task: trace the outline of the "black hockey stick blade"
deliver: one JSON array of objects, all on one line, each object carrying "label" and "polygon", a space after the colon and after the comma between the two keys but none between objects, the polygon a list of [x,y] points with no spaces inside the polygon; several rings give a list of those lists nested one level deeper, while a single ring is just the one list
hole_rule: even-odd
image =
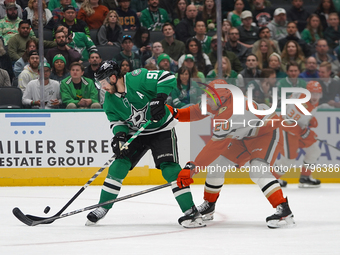
[{"label": "black hockey stick blade", "polygon": [[121,201],[134,197],[154,191],[170,186],[171,186],[171,183],[167,183],[162,185],[161,185],[148,189],[134,193],[118,198],[111,200],[98,204],[93,205],[73,211],[59,215],[52,216],[48,218],[42,218],[35,216],[30,215],[26,215],[18,208],[17,207],[12,210],[13,213],[16,218],[25,224],[29,226],[34,226],[42,224],[49,224],[54,222],[55,220],[63,218],[77,214],[86,211],[100,207],[106,205]]}]

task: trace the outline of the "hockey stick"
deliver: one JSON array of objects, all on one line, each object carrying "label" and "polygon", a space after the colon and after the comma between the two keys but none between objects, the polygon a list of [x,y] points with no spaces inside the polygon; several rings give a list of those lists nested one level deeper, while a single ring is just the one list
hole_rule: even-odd
[{"label": "hockey stick", "polygon": [[332,145],[327,143],[325,140],[317,139],[318,140],[323,143],[339,151],[340,151],[340,149]]},{"label": "hockey stick", "polygon": [[[65,205],[61,208],[59,212],[52,216],[47,218],[30,215],[26,215],[28,218],[34,221],[48,220],[49,221],[45,221],[44,224],[49,224],[53,222],[47,219],[50,219],[56,217],[60,215],[67,209],[69,205],[73,203],[78,196],[91,184],[104,169],[110,166],[117,156],[113,155],[103,166],[103,167],[98,170],[89,180]],[[122,148],[127,148],[131,143],[152,121],[153,120],[148,120],[128,141],[124,144]]]},{"label": "hockey stick", "polygon": [[35,226],[41,224],[49,224],[55,221],[56,220],[77,214],[86,211],[97,208],[102,206],[121,201],[134,197],[148,193],[154,191],[170,186],[171,186],[171,183],[168,183],[161,185],[148,189],[134,193],[118,198],[111,200],[98,204],[93,205],[63,214],[54,216],[49,218],[41,218],[37,220],[35,220],[31,218],[26,215],[18,208],[17,207],[13,209],[13,213],[20,221],[29,226]]}]

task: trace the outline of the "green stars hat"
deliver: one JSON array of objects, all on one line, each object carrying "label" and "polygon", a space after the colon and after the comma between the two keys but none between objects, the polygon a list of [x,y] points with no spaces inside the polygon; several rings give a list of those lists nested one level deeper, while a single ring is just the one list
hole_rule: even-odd
[{"label": "green stars hat", "polygon": [[160,62],[165,59],[169,61],[170,64],[171,61],[169,55],[165,54],[167,53],[163,53],[159,55],[157,59],[157,64],[158,66]]},{"label": "green stars hat", "polygon": [[184,61],[189,59],[193,61],[195,61],[195,59],[193,55],[191,54],[187,54],[186,56],[185,54],[185,58]]},{"label": "green stars hat", "polygon": [[[50,63],[44,62],[43,66],[45,67],[49,67],[47,68],[51,69],[50,65],[48,64]],[[39,67],[40,69],[40,64]]]},{"label": "green stars hat", "polygon": [[53,61],[53,66],[55,62],[57,60],[62,60],[66,65],[66,60],[64,56],[62,54],[58,54],[54,56]]}]

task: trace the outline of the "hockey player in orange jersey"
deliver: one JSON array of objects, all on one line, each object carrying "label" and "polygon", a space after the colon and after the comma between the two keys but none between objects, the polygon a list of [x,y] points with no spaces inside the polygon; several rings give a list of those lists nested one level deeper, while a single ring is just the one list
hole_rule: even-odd
[{"label": "hockey player in orange jersey", "polygon": [[[304,157],[304,163],[301,172],[299,182],[299,187],[301,188],[320,187],[320,180],[311,177],[311,170],[314,167],[317,160],[321,154],[321,151],[318,145],[317,137],[316,133],[309,128],[314,128],[318,126],[317,120],[313,116],[316,112],[319,101],[322,95],[322,88],[319,82],[315,81],[308,82],[306,87],[311,93],[311,99],[303,106],[313,115],[305,115],[294,105],[288,105],[287,110],[287,115],[282,117],[282,119],[293,119],[297,121],[297,124],[294,128],[290,127],[283,127],[284,145],[284,150],[283,155],[280,159],[276,161],[276,165],[279,167],[285,166],[296,165],[295,160],[298,155],[298,149],[303,148],[306,153]],[[301,93],[293,93],[291,97],[294,98],[302,98],[306,96]],[[285,172],[275,172],[277,178],[280,178]]]},{"label": "hockey player in orange jersey", "polygon": [[[266,218],[268,228],[277,228],[291,226],[295,224],[293,215],[289,207],[287,199],[283,195],[280,185],[276,179],[269,170],[269,166],[273,165],[283,145],[282,132],[278,127],[280,121],[268,121],[274,119],[279,120],[280,118],[274,113],[269,116],[256,115],[250,112],[247,107],[244,115],[233,115],[233,96],[229,90],[225,89],[208,90],[210,96],[207,101],[207,111],[214,121],[213,136],[197,156],[194,162],[188,162],[184,169],[180,173],[177,180],[179,186],[189,186],[193,181],[191,177],[192,173],[207,166],[217,164],[227,166],[243,166],[246,162],[250,161],[250,169],[249,174],[251,179],[259,186],[266,197],[273,207],[276,208],[276,213]],[[225,172],[208,172],[204,192],[204,202],[198,208],[206,220],[213,219],[213,215],[215,208],[215,204],[223,185]],[[187,108],[181,109],[174,109],[174,115],[179,121],[186,122],[196,121],[207,117],[207,115],[202,115],[200,105],[196,104]],[[252,127],[241,125],[232,125],[232,122],[239,123],[244,119],[246,124],[251,119],[258,123]],[[253,101],[254,107],[260,109],[269,109],[264,105],[258,105]],[[223,80],[214,80],[209,86],[216,84],[227,83]],[[244,103],[247,105],[247,98],[244,96]],[[218,101],[218,95],[222,101]],[[263,123],[262,127],[259,123]]]}]

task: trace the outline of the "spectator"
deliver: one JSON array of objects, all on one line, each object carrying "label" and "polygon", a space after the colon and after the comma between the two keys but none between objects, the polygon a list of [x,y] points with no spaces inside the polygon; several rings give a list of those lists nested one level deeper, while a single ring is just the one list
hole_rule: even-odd
[{"label": "spectator", "polygon": [[[44,96],[43,98],[45,102],[45,109],[54,109],[58,108],[61,103],[60,90],[59,82],[54,80],[50,79],[51,69],[50,65],[44,62]],[[41,94],[40,79],[38,78],[33,80],[32,80],[27,84],[26,89],[23,94],[22,101],[23,105],[31,106],[33,108],[40,108],[41,104]],[[38,69],[38,73],[40,72]]]},{"label": "spectator", "polygon": [[161,8],[165,9],[165,10],[168,14],[169,20],[172,21],[174,16],[174,13],[176,5],[176,1],[160,0],[159,1],[159,8]]},{"label": "spectator", "polygon": [[185,44],[181,41],[178,40],[174,38],[175,31],[173,25],[170,23],[165,23],[163,27],[162,28],[162,33],[163,31],[164,38],[161,42],[164,52],[165,53],[169,55],[169,56],[177,62],[181,55],[185,54]]},{"label": "spectator", "polygon": [[[20,59],[23,55],[27,49],[27,43],[30,39],[35,40],[38,44],[38,40],[34,35],[34,33],[32,37],[30,25],[28,20],[22,20],[24,21],[20,21],[18,29],[18,34],[12,36],[8,42],[8,49],[9,55],[12,61],[14,62]],[[56,46],[56,43],[52,41],[44,41],[44,47],[47,48],[51,48]]]},{"label": "spectator", "polygon": [[14,77],[14,75],[12,65],[12,61],[11,61],[9,56],[3,44],[3,42],[4,41],[0,40],[0,68],[6,70],[10,76],[11,82]]},{"label": "spectator", "polygon": [[297,26],[298,31],[301,32],[305,29],[307,24],[307,20],[310,15],[310,13],[306,10],[303,7],[303,0],[293,0],[291,1],[292,5],[290,9],[289,9],[287,13],[287,17],[288,21],[293,21]]},{"label": "spectator", "polygon": [[[236,85],[236,79],[238,75],[235,71],[231,69],[231,65],[229,59],[226,57],[222,57],[222,76],[226,81],[229,85],[230,84]],[[206,77],[212,79],[217,77],[218,75],[218,63],[216,63],[214,69],[209,72]]]},{"label": "spectator", "polygon": [[[243,70],[242,64],[241,63],[237,56],[233,52],[225,50],[224,47],[225,44],[222,37],[222,48],[223,48],[222,52],[222,56],[226,56],[229,60],[230,61],[232,70],[239,72]],[[215,65],[217,61],[217,35],[212,36],[211,47],[212,51],[208,54],[208,56],[211,62],[212,66],[216,66]]]},{"label": "spectator", "polygon": [[57,47],[49,49],[46,56],[47,62],[51,65],[53,65],[53,60],[54,56],[58,54],[62,54],[65,57],[66,61],[66,68],[69,69],[70,63],[72,63],[80,60],[82,56],[79,52],[67,45],[68,41],[68,39],[65,34],[63,29],[60,29],[56,31],[55,36],[55,40],[57,44]]},{"label": "spectator", "polygon": [[97,35],[99,43],[99,45],[110,45],[110,46],[114,45],[119,47],[122,41],[122,28],[120,24],[117,12],[113,10],[111,10],[106,17],[103,24],[99,30]]},{"label": "spectator", "polygon": [[319,16],[315,14],[311,14],[307,20],[307,24],[306,28],[302,31],[301,35],[301,39],[305,41],[306,43],[314,46],[317,40],[323,38],[323,28],[320,22],[320,20]]},{"label": "spectator", "polygon": [[0,87],[10,87],[11,85],[11,81],[10,77],[8,73],[5,69],[0,68]]},{"label": "spectator", "polygon": [[269,106],[271,106],[272,102],[272,92],[271,88],[275,86],[276,80],[276,71],[270,68],[264,68],[261,73],[260,75],[260,79],[258,79],[254,80],[247,84],[247,91],[246,95],[248,96],[248,89],[251,88],[252,90],[252,98],[256,103],[261,104],[265,104]]},{"label": "spectator", "polygon": [[158,70],[157,66],[155,64],[149,63],[151,64],[147,64],[143,67],[146,69],[150,71],[154,70]]},{"label": "spectator", "polygon": [[70,77],[67,78],[61,81],[60,87],[62,102],[66,105],[66,109],[85,109],[90,108],[92,109],[97,108],[97,109],[102,107],[98,101],[98,92],[92,80],[88,78],[83,77],[84,71],[84,67],[79,62],[75,62],[70,65]]},{"label": "spectator", "polygon": [[331,64],[328,62],[322,62],[319,67],[318,73],[320,78],[319,80],[320,84],[322,87],[322,98],[321,98],[319,103],[322,108],[322,104],[327,104],[332,107],[339,108],[340,108],[340,102],[335,98],[340,95],[340,88],[339,83],[338,81],[331,78],[332,68]]},{"label": "spectator", "polygon": [[228,41],[226,44],[225,49],[228,51],[232,51],[239,59],[244,69],[246,67],[245,63],[246,61],[246,57],[251,53],[251,49],[246,47],[243,45],[239,43],[239,30],[236,28],[232,27],[229,32],[229,36]]},{"label": "spectator", "polygon": [[172,18],[173,25],[176,27],[179,23],[181,20],[185,18],[185,14],[187,6],[187,4],[186,0],[177,0],[176,3],[175,11],[174,12],[174,16]]},{"label": "spectator", "polygon": [[243,45],[248,48],[252,48],[254,43],[259,39],[259,30],[256,26],[252,26],[253,16],[252,18],[252,13],[249,11],[244,11],[241,13],[241,17],[242,25],[236,28],[239,30],[239,42]]},{"label": "spectator", "polygon": [[134,45],[132,49],[133,52],[140,55],[142,64],[143,62],[144,64],[146,60],[152,56],[152,44],[150,41],[150,32],[147,28],[143,27],[139,27],[136,31],[135,36],[134,34],[133,41]]},{"label": "spectator", "polygon": [[[252,0],[248,0],[250,1],[245,1],[246,9],[248,9],[252,11],[254,11],[256,8],[256,4],[259,2]],[[267,7],[271,7],[271,5],[272,5],[270,0],[265,0],[264,2],[264,6]],[[248,7],[247,5],[248,2]]]},{"label": "spectator", "polygon": [[291,21],[287,25],[287,36],[279,40],[279,43],[278,41],[281,50],[281,52],[288,41],[293,40],[297,42],[301,48],[305,56],[309,56],[313,54],[312,53],[310,49],[310,46],[306,44],[306,42],[298,37],[297,35],[296,37],[297,31],[298,33],[297,27],[295,23]]},{"label": "spectator", "polygon": [[148,0],[131,0],[131,9],[135,12],[136,12],[139,19],[141,16],[141,14],[142,10],[146,9],[148,6]]},{"label": "spectator", "polygon": [[[158,58],[163,52],[162,44],[159,42],[154,42],[152,46],[152,56],[144,62],[146,63],[144,64],[151,64],[149,63],[156,64],[158,63]],[[170,63],[171,63],[170,67],[171,71],[175,73],[177,70],[177,66],[174,61],[175,60],[170,59]]]},{"label": "spectator", "polygon": [[301,72],[299,76],[299,78],[304,78],[308,79],[315,78],[319,78],[319,76],[317,68],[317,62],[315,58],[316,57],[309,56],[311,57],[306,58],[306,67],[305,71]]},{"label": "spectator", "polygon": [[[2,19],[0,21],[0,36],[2,37],[5,47],[8,43],[9,39],[18,33],[19,24],[22,20],[18,17],[18,10],[15,4],[16,3],[10,3],[6,5],[6,11],[7,15]],[[30,35],[34,37],[34,33],[31,30]]]},{"label": "spectator", "polygon": [[24,68],[28,63],[29,56],[28,56],[30,51],[39,49],[38,48],[38,44],[37,40],[34,39],[36,38],[29,38],[26,43],[25,46],[25,50],[21,58],[18,59],[15,63],[13,69],[16,78],[17,77],[18,77],[21,72],[22,72]]},{"label": "spectator", "polygon": [[[122,76],[129,72],[131,72],[133,69],[132,63],[128,60],[123,60],[120,65],[121,74]],[[157,68],[155,65],[155,69],[152,70],[157,70]]]},{"label": "spectator", "polygon": [[190,72],[188,68],[184,66],[183,66],[178,70],[177,83],[177,87],[171,92],[172,104],[175,108],[184,108],[189,106],[200,102],[200,97],[202,93],[202,91],[199,87],[196,82],[191,80],[192,77]]},{"label": "spectator", "polygon": [[231,22],[229,20],[225,19],[223,19],[222,26],[222,37],[224,40],[224,42],[227,42],[228,38],[229,31],[232,26]]},{"label": "spectator", "polygon": [[123,30],[126,31],[132,30],[132,31],[137,29],[140,27],[140,23],[139,18],[135,11],[130,8],[130,1],[132,0],[118,0],[119,8],[117,8],[117,13],[119,17],[119,20]]},{"label": "spectator", "polygon": [[[286,69],[287,77],[283,79],[280,79],[277,84],[278,89],[279,97],[281,97],[281,88],[284,87],[297,87],[306,88],[306,82],[302,79],[300,79],[298,78],[300,73],[299,64],[294,61],[291,61],[287,63]],[[286,95],[287,99],[291,94],[292,93],[287,93]]]},{"label": "spectator", "polygon": [[191,74],[192,78],[196,79],[198,81],[205,82],[205,76],[202,72],[198,71],[194,56],[191,54],[186,54],[184,59],[183,66],[186,66],[189,70]]},{"label": "spectator", "polygon": [[132,39],[130,35],[123,36],[121,47],[122,45],[122,50],[119,54],[115,56],[113,60],[115,60],[119,66],[124,59],[125,59],[129,60],[132,64],[133,66],[133,70],[137,69],[142,67],[142,62],[141,64],[140,56],[132,51],[133,44]]},{"label": "spectator", "polygon": [[271,45],[269,40],[267,39],[261,39],[260,42],[259,47],[256,53],[254,54],[257,56],[259,63],[259,68],[261,69],[270,67],[269,66],[269,57],[274,51],[272,46]]},{"label": "spectator", "polygon": [[82,20],[86,22],[90,30],[91,29],[98,29],[102,26],[105,19],[109,11],[107,7],[103,5],[101,5],[101,0],[84,0],[83,4],[82,4],[77,16],[77,18]]},{"label": "spectator", "polygon": [[216,31],[216,6],[214,0],[204,0],[203,3],[203,11],[198,13],[197,20],[203,20],[205,24],[209,31]]},{"label": "spectator", "polygon": [[275,70],[276,72],[276,77],[277,79],[282,78],[288,77],[286,73],[282,71],[281,64],[281,56],[275,52],[271,54],[269,58],[269,68],[271,68]]},{"label": "spectator", "polygon": [[191,4],[187,6],[186,13],[186,17],[180,21],[175,30],[176,34],[176,38],[181,41],[185,43],[186,43],[187,39],[191,38],[191,37],[195,36],[195,32],[194,30],[197,14],[197,10],[195,6]]},{"label": "spectator", "polygon": [[39,75],[38,73],[39,61],[39,56],[38,51],[34,50],[33,50],[29,52],[29,54],[28,65],[25,66],[23,71],[22,71],[18,77],[18,85],[20,89],[24,92],[25,92],[27,84],[32,80],[37,79]]},{"label": "spectator", "polygon": [[162,53],[157,59],[157,65],[159,70],[163,70],[168,71],[172,73],[173,73],[170,69],[171,61],[170,57],[165,53]]},{"label": "spectator", "polygon": [[[186,45],[186,54],[192,54],[195,58],[195,62],[197,66],[198,70],[206,75],[209,71],[213,69],[209,58],[206,54],[202,52],[202,47],[199,41],[195,38],[191,38],[187,40]],[[186,56],[187,55],[182,55],[178,61],[178,65],[179,69],[181,67]]]},{"label": "spectator", "polygon": [[305,57],[301,49],[301,48],[296,41],[288,41],[284,47],[281,55],[282,61],[282,70],[286,72],[286,65],[291,61],[293,61],[297,63],[299,67],[300,72],[305,70]]},{"label": "spectator", "polygon": [[263,0],[253,0],[254,9],[252,12],[254,19],[255,24],[259,27],[262,28],[262,27],[266,27],[273,18],[274,9],[265,5],[265,1]]},{"label": "spectator", "polygon": [[54,56],[52,64],[52,68],[50,76],[50,80],[51,79],[58,81],[59,83],[70,75],[69,72],[66,67],[66,61],[65,57],[61,54],[58,54]]},{"label": "spectator", "polygon": [[241,88],[245,94],[246,91],[246,86],[244,86],[250,82],[250,81],[260,77],[261,71],[258,67],[259,66],[259,62],[257,57],[256,55],[251,53],[251,54],[248,55],[246,61],[246,68],[241,71],[237,76],[237,86]]},{"label": "spectator", "polygon": [[199,20],[195,23],[195,27],[194,29],[196,33],[197,34],[193,37],[195,38],[200,42],[202,47],[202,51],[206,54],[209,54],[211,51],[211,39],[213,38],[207,35],[206,34],[206,25],[204,21]]},{"label": "spectator", "polygon": [[257,41],[253,44],[252,53],[254,53],[258,50],[261,39],[265,39],[269,40],[270,43],[275,53],[281,54],[281,51],[278,43],[276,40],[272,40],[270,37],[270,31],[268,27],[261,27],[259,30],[259,34],[260,40]]},{"label": "spectator", "polygon": [[[39,22],[38,11],[38,0],[28,0],[28,5],[25,9],[23,13],[23,20],[29,20],[33,29],[38,29]],[[46,1],[42,0],[43,10],[43,17],[42,21],[43,23],[43,27],[47,29],[53,29],[54,23],[52,12],[48,9],[47,8]]]},{"label": "spectator", "polygon": [[228,13],[228,19],[231,23],[232,28],[233,27],[237,27],[241,25],[242,24],[241,17],[240,17],[242,12],[243,12],[245,6],[243,0],[235,0],[234,6],[234,10]]},{"label": "spectator", "polygon": [[201,11],[202,13],[203,9],[204,0],[191,0],[191,4],[193,4],[200,13]]},{"label": "spectator", "polygon": [[90,52],[89,63],[90,64],[89,66],[85,68],[84,75],[84,77],[91,79],[95,82],[94,73],[98,70],[99,66],[102,61],[102,59],[98,52],[92,52],[91,54]]},{"label": "spectator", "polygon": [[64,16],[64,9],[71,5],[75,8],[77,14],[79,10],[79,9],[74,1],[75,0],[70,1],[72,0],[60,0],[60,3],[56,8],[50,9],[51,0],[48,5],[49,8],[52,12],[54,23],[57,24],[63,20]]},{"label": "spectator", "polygon": [[63,8],[63,19],[59,21],[59,25],[60,24],[66,27],[71,32],[69,33],[76,32],[81,32],[85,33],[89,38],[90,36],[90,31],[88,26],[85,21],[76,18],[77,14],[75,7],[73,5],[69,5]]},{"label": "spectator", "polygon": [[328,22],[329,26],[325,29],[324,36],[327,41],[329,47],[333,50],[338,46],[339,46],[340,38],[340,34],[339,17],[337,13],[330,13],[328,18]]},{"label": "spectator", "polygon": [[66,7],[67,5],[71,5],[77,9],[78,8],[77,4],[75,0],[65,0],[67,1],[61,0],[49,0],[48,3],[48,9],[53,12],[53,10],[62,6],[62,7]]},{"label": "spectator", "polygon": [[330,13],[337,12],[337,11],[332,0],[320,0],[320,2],[315,12],[315,14],[317,14],[319,16],[322,27],[325,30],[328,26],[328,17]]},{"label": "spectator", "polygon": [[337,75],[339,75],[340,69],[340,64],[337,58],[333,55],[328,53],[329,52],[329,48],[326,40],[324,39],[319,39],[316,44],[316,52],[313,56],[316,58],[318,66],[323,62],[328,62],[331,64],[332,68],[332,76]]},{"label": "spectator", "polygon": [[287,25],[288,23],[286,15],[286,11],[282,8],[277,8],[274,12],[274,18],[267,26],[269,29],[271,33],[271,37],[272,39],[277,41],[287,36]]},{"label": "spectator", "polygon": [[170,21],[167,13],[165,9],[159,8],[159,0],[148,0],[148,8],[144,9],[141,13],[140,21],[141,25],[151,31],[161,31],[163,24]]},{"label": "spectator", "polygon": [[4,19],[7,14],[7,10],[10,4],[11,7],[12,5],[13,7],[14,3],[18,11],[18,16],[21,20],[22,18],[22,10],[21,6],[17,4],[15,0],[4,0],[3,3],[0,4],[0,19]]},{"label": "spectator", "polygon": [[[110,10],[116,10],[118,8],[118,4],[116,0],[112,1],[113,0],[103,0],[102,3],[105,6]],[[81,1],[83,0],[79,0],[77,1]]]}]

